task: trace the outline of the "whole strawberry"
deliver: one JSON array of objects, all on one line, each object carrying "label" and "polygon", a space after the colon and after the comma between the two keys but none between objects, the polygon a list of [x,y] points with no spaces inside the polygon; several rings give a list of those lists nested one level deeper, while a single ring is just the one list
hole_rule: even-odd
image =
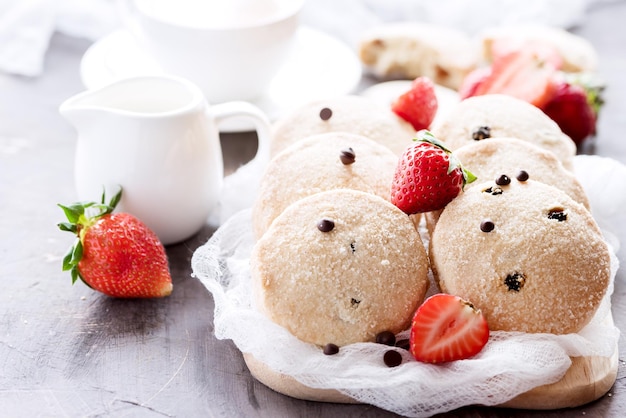
[{"label": "whole strawberry", "polygon": [[464,169],[461,164],[447,148],[428,131],[420,131],[415,143],[408,146],[398,161],[392,184],[391,197],[391,202],[405,213],[412,214],[432,211],[442,209],[462,191],[465,184],[473,182],[476,178],[472,173]]},{"label": "whole strawberry", "polygon": [[600,83],[584,75],[568,75],[562,74],[561,78],[555,82],[557,87],[552,99],[541,109],[558,124],[562,131],[566,134],[578,145],[582,144],[588,137],[595,135],[598,114],[603,103],[602,94],[604,86]]},{"label": "whole strawberry", "polygon": [[432,296],[425,300],[415,313],[410,331],[409,350],[416,360],[429,363],[439,363],[465,359],[473,356],[480,352],[488,341],[490,332],[485,317],[469,302],[457,296],[440,293]]},{"label": "whole strawberry", "polygon": [[434,83],[427,77],[417,77],[411,84],[411,89],[398,97],[392,104],[392,111],[411,124],[416,131],[429,128],[434,118],[438,108],[438,101],[436,96]]},{"label": "whole strawberry", "polygon": [[173,288],[165,250],[155,233],[134,216],[126,213],[111,213],[121,198],[121,189],[111,200],[109,204],[105,204],[105,197],[103,193],[101,203],[89,202],[76,203],[69,206],[59,205],[63,210],[69,222],[58,223],[60,230],[72,232],[77,235],[77,240],[63,260],[63,271],[71,270],[72,284],[79,278],[90,287],[109,296],[120,298],[150,298],[167,296],[171,294]]}]

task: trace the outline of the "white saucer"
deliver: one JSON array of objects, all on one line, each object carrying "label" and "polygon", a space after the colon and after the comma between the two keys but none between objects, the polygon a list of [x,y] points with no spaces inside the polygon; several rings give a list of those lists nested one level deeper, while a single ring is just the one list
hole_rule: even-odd
[{"label": "white saucer", "polygon": [[[302,27],[297,30],[295,41],[289,57],[271,84],[266,95],[252,102],[267,114],[271,120],[275,120],[282,112],[303,104],[314,99],[352,93],[360,81],[362,72],[360,61],[351,49],[336,39],[323,33],[308,27]],[[144,52],[130,33],[125,30],[118,30],[97,41],[87,50],[82,59],[80,69],[81,79],[87,89],[97,88],[122,78],[141,75],[156,75],[164,73],[150,56]],[[251,128],[245,121],[232,120],[220,127],[222,131],[230,132],[245,131]]]}]

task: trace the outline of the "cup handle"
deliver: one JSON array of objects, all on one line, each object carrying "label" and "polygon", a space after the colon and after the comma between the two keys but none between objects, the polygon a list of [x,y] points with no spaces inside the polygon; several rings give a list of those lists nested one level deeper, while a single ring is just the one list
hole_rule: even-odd
[{"label": "cup handle", "polygon": [[269,161],[270,157],[271,125],[269,120],[263,111],[250,103],[242,101],[233,101],[209,106],[210,116],[217,122],[233,117],[245,117],[251,120],[254,124],[258,139],[258,147],[255,157],[247,164],[259,164],[263,166]]}]

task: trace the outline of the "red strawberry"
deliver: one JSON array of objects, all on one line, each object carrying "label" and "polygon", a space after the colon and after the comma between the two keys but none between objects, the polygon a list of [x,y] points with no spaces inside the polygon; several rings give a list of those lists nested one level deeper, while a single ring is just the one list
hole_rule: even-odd
[{"label": "red strawberry", "polygon": [[74,233],[78,237],[75,243],[63,260],[63,271],[71,270],[72,284],[80,277],[86,284],[96,290],[113,297],[124,298],[147,298],[168,296],[172,291],[172,284],[165,250],[155,233],[132,215],[125,213],[111,214],[121,198],[121,190],[107,206],[103,193],[101,204],[90,202],[73,204],[69,206],[60,205],[69,221],[57,225],[62,230]]},{"label": "red strawberry", "polygon": [[601,94],[604,87],[599,83],[589,79],[585,79],[579,76],[564,76],[557,84],[557,88],[553,98],[541,109],[558,124],[562,131],[566,134],[579,146],[589,136],[596,135],[596,122],[602,102]]},{"label": "red strawberry", "polygon": [[392,110],[399,116],[411,124],[416,131],[428,128],[434,119],[438,106],[434,83],[428,77],[418,77],[411,83],[411,89],[400,96],[392,103]]},{"label": "red strawberry", "polygon": [[463,80],[458,92],[460,100],[476,95],[476,91],[480,85],[484,83],[487,78],[491,75],[491,67],[487,66],[477,68],[469,73]]},{"label": "red strawberry", "polygon": [[415,143],[410,144],[398,161],[392,184],[391,197],[391,202],[405,213],[412,214],[437,210],[444,207],[462,191],[465,184],[470,183],[476,179],[474,175],[463,168],[461,164],[447,148],[428,131],[420,131]]},{"label": "red strawberry", "polygon": [[487,322],[481,312],[470,303],[457,296],[446,294],[435,294],[427,299],[418,309],[414,316],[410,333],[410,353],[419,361],[431,363],[439,363],[469,358],[479,353],[488,341],[489,333]]},{"label": "red strawberry", "polygon": [[556,87],[553,80],[558,68],[555,62],[555,51],[533,44],[527,44],[519,49],[508,50],[495,56],[489,74],[473,88],[473,95],[496,94],[507,94],[526,101],[538,107],[545,105],[553,95]]}]

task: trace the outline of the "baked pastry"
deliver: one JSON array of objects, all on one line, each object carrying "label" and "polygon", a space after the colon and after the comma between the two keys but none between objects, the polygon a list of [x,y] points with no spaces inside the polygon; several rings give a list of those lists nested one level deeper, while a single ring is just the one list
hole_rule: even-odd
[{"label": "baked pastry", "polygon": [[399,156],[415,136],[415,131],[411,125],[392,111],[390,106],[368,98],[348,95],[313,101],[301,106],[275,121],[270,150],[272,157],[293,143],[316,134],[332,132],[347,132],[361,135],[386,146]]},{"label": "baked pastry", "polygon": [[439,25],[417,22],[401,22],[381,25],[364,34],[359,44],[359,56],[366,69],[377,77],[385,79],[412,79],[422,76],[428,77],[435,83],[454,89],[458,89],[466,75],[477,67],[480,54],[478,46],[468,35],[461,31],[451,28]]},{"label": "baked pastry", "polygon": [[[586,209],[590,209],[589,201],[584,189],[574,174],[570,171],[565,169],[559,160],[550,152],[540,148],[532,143],[514,138],[490,138],[490,141],[474,141],[457,149],[454,153],[464,166],[476,176],[477,180],[465,185],[465,190],[487,181],[496,179],[500,174],[505,172],[517,175],[523,171],[530,178],[558,188],[564,191],[574,200],[583,205]],[[430,212],[425,214],[427,230],[431,233],[440,215],[441,210]]]},{"label": "baked pastry", "polygon": [[273,220],[290,204],[309,195],[323,191],[339,188],[353,189],[375,194],[386,200],[390,200],[390,189],[398,158],[393,152],[386,147],[363,136],[342,132],[314,135],[293,144],[274,157],[269,163],[261,180],[258,197],[253,206],[252,213],[253,229],[257,238],[263,235]]},{"label": "baked pastry", "polygon": [[606,291],[610,278],[610,259],[609,250],[596,223],[588,210],[557,188],[537,181],[516,179],[514,172],[506,176],[471,187],[453,201],[443,210],[432,235],[429,249],[432,268],[443,291],[466,298],[484,313],[491,330],[497,330],[562,334],[580,331],[592,318]]},{"label": "baked pastry", "polygon": [[493,49],[495,45],[501,42],[508,47],[513,47],[528,42],[536,42],[548,46],[553,47],[562,59],[562,70],[568,72],[592,72],[596,70],[598,60],[596,51],[593,46],[588,40],[561,28],[542,25],[506,25],[485,30],[480,36],[483,57],[490,63],[493,58]]},{"label": "baked pastry", "polygon": [[492,138],[488,141],[475,141],[463,146],[455,151],[456,157],[477,177],[477,181],[465,185],[466,189],[486,181],[493,180],[502,173],[506,172],[516,175],[521,171],[525,171],[531,179],[556,187],[564,191],[574,200],[589,210],[589,200],[582,186],[572,171],[566,170],[554,154],[531,143],[514,138]]},{"label": "baked pastry", "polygon": [[576,147],[573,141],[561,131],[557,124],[538,108],[525,101],[503,94],[489,94],[466,98],[448,112],[445,118],[440,119],[432,128],[433,133],[451,149],[455,150],[469,143],[479,140],[486,140],[490,138],[503,137],[517,138],[534,144],[553,153],[561,162],[566,169],[573,170],[573,158],[576,153]]},{"label": "baked pastry", "polygon": [[275,219],[269,229],[256,244],[251,254],[251,274],[256,307],[273,321],[282,326],[303,341],[322,346],[331,343],[341,346],[357,342],[374,341],[377,334],[383,331],[399,332],[406,329],[417,307],[422,303],[429,284],[428,273],[428,257],[419,235],[409,217],[387,201],[375,195],[353,190],[338,189],[315,194],[294,203]]}]

